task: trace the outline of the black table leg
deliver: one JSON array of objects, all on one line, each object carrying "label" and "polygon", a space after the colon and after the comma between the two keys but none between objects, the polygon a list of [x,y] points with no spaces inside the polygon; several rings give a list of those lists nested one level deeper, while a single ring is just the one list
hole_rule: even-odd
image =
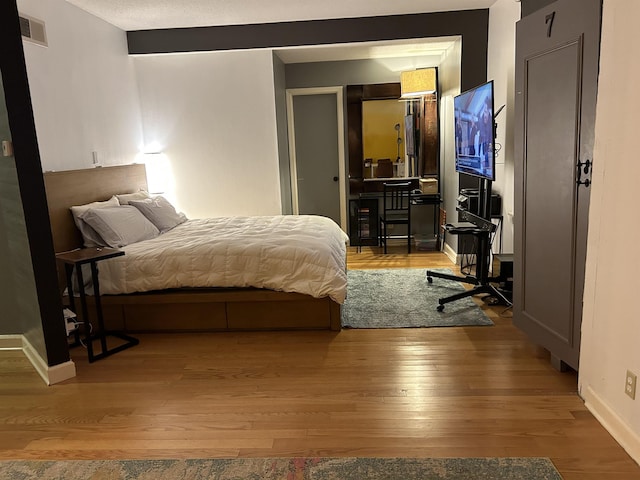
[{"label": "black table leg", "polygon": [[[81,307],[83,323],[85,331],[84,334],[89,361],[92,362],[94,357],[92,339],[90,330],[91,326],[88,315],[88,309],[82,271],[82,266],[78,265],[76,269],[77,273],[79,292]],[[69,293],[73,296],[73,291]]]}]

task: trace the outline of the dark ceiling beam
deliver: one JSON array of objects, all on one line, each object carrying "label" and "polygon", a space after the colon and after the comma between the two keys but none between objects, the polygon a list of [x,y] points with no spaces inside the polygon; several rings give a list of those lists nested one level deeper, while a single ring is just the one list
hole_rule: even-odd
[{"label": "dark ceiling beam", "polygon": [[255,24],[131,31],[127,33],[130,54],[147,54],[236,50],[336,44],[456,36],[462,36],[462,89],[465,90],[486,81],[488,27],[489,9],[481,9],[417,14],[319,20]]}]

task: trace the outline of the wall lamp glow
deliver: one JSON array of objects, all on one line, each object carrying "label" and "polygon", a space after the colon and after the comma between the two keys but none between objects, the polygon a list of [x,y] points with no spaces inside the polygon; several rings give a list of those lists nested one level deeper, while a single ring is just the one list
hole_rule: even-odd
[{"label": "wall lamp glow", "polygon": [[170,163],[166,155],[158,152],[159,153],[148,153],[142,154],[142,160],[146,167],[147,179],[149,192],[153,194],[161,194],[166,192],[172,175]]},{"label": "wall lamp glow", "polygon": [[401,98],[403,99],[414,98],[433,93],[437,91],[436,76],[436,68],[426,68],[410,71],[401,72],[400,78],[401,88]]}]

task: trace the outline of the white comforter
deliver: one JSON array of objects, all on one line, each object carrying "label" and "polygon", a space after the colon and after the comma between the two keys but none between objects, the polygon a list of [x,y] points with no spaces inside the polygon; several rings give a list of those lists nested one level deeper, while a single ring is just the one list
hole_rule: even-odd
[{"label": "white comforter", "polygon": [[124,247],[125,255],[99,263],[100,292],[104,294],[118,294],[187,287],[253,287],[306,294],[319,298],[328,296],[338,303],[343,303],[346,295],[346,236],[336,223],[326,217],[303,215],[299,216],[285,215],[283,216],[225,217],[190,220],[155,238]]}]

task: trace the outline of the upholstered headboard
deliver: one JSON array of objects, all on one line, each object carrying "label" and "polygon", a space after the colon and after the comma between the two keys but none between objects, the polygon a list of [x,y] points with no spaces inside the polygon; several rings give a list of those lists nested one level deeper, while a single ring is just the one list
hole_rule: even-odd
[{"label": "upholstered headboard", "polygon": [[115,166],[76,170],[45,172],[44,177],[50,219],[55,252],[60,252],[82,247],[82,238],[74,223],[70,210],[70,206],[81,205],[96,201],[108,200],[112,195],[124,193],[132,193],[142,189],[147,190],[146,170],[144,164],[130,164],[132,165]]}]

